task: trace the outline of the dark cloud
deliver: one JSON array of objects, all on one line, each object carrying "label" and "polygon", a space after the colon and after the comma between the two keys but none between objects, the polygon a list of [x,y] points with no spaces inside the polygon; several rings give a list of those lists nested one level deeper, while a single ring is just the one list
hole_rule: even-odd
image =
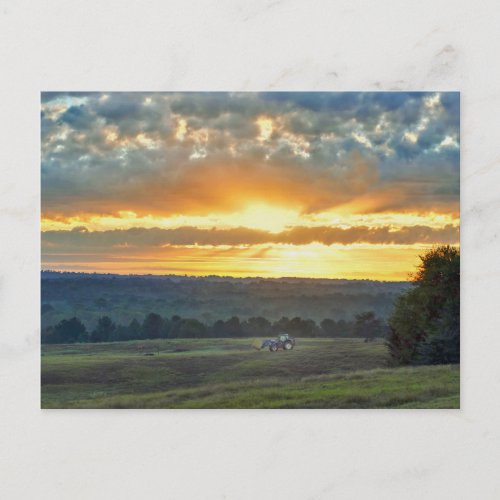
[{"label": "dark cloud", "polygon": [[143,96],[139,94],[130,94],[114,93],[102,101],[99,100],[92,106],[96,114],[104,118],[110,122],[118,122],[122,120],[128,120],[140,118],[146,114],[143,109],[141,101],[145,100]]},{"label": "dark cloud", "polygon": [[74,98],[82,98],[94,96],[99,93],[93,92],[85,92],[79,91],[71,92],[49,91],[45,91],[41,93],[41,102],[45,103],[56,100],[65,98],[69,99]]},{"label": "dark cloud", "polygon": [[87,130],[94,118],[90,115],[87,107],[83,105],[77,106],[71,106],[64,112],[60,118],[60,122],[64,123],[68,125],[75,130],[81,131],[82,130]]},{"label": "dark cloud", "polygon": [[445,92],[441,94],[440,101],[444,109],[445,119],[447,124],[458,129],[460,121],[460,92]]},{"label": "dark cloud", "polygon": [[267,244],[280,244],[303,245],[313,243],[328,245],[337,244],[348,245],[356,243],[410,245],[418,243],[423,244],[455,244],[459,242],[459,227],[449,225],[439,228],[418,225],[402,227],[396,230],[388,226],[371,228],[366,226],[343,228],[325,226],[319,227],[297,227],[277,233],[241,227],[230,229],[201,229],[194,227],[182,227],[173,229],[147,228],[134,228],[123,230],[100,231],[90,232],[81,227],[68,231],[46,231],[42,233],[42,246],[46,254],[54,253],[75,252],[83,253],[114,249],[121,249],[125,252],[138,248],[156,248],[169,245],[199,245],[228,246]]},{"label": "dark cloud", "polygon": [[340,92],[336,93],[322,92],[269,92],[260,94],[265,101],[281,103],[290,109],[297,107],[304,108],[316,112],[326,111],[331,112],[349,112],[351,115],[358,107],[362,96],[360,93],[352,92]]}]

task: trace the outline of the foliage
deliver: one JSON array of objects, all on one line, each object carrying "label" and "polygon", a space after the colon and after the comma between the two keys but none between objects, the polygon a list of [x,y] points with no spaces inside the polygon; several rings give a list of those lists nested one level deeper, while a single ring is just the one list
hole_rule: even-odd
[{"label": "foliage", "polygon": [[267,319],[261,316],[257,317],[252,317],[242,323],[242,333],[244,337],[272,336],[272,326],[271,322]]},{"label": "foliage", "polygon": [[116,326],[111,319],[107,316],[103,316],[98,320],[98,324],[96,328],[92,332],[90,336],[90,342],[104,342],[108,341],[113,340],[113,336],[116,330]]},{"label": "foliage", "polygon": [[134,318],[130,323],[128,327],[128,329],[130,333],[130,339],[135,338],[139,338],[141,333],[141,326],[139,322]]},{"label": "foliage", "polygon": [[203,338],[207,336],[207,329],[205,325],[199,321],[195,319],[182,319],[178,324],[179,326],[177,330],[177,337],[182,338]]},{"label": "foliage", "polygon": [[[373,312],[365,312],[357,316],[356,322],[336,321],[328,318],[324,319],[318,326],[314,320],[297,317],[291,319],[284,317],[273,323],[263,317],[252,317],[242,322],[237,315],[225,320],[217,320],[211,324],[206,324],[194,318],[182,318],[176,314],[169,319],[161,317],[158,313],[149,313],[140,324],[135,318],[127,326],[114,323],[109,316],[103,316],[98,319],[97,325],[89,336],[83,336],[77,341],[82,342],[109,342],[144,339],[175,338],[228,338],[251,337],[271,337],[283,332],[302,338],[325,337],[364,337],[371,340],[382,335],[385,325],[381,319],[376,317]],[[42,343],[65,343],[64,339],[72,337],[67,335],[53,337],[54,327],[46,327],[42,332]],[[64,323],[68,320],[62,320],[57,327]]]},{"label": "foliage", "polygon": [[160,315],[155,313],[149,313],[144,320],[142,327],[142,334],[143,338],[156,339],[161,337],[164,326],[164,321]]},{"label": "foliage", "polygon": [[66,344],[78,342],[85,342],[89,341],[87,331],[84,325],[78,318],[74,317],[70,319],[64,319],[54,327],[46,330],[42,335],[42,343],[57,344]]},{"label": "foliage", "polygon": [[384,331],[383,324],[381,320],[377,318],[374,312],[370,311],[356,315],[354,326],[354,337],[365,337],[365,341],[373,341],[377,337],[383,336]]},{"label": "foliage", "polygon": [[413,278],[413,287],[398,298],[395,304],[394,312],[389,320],[390,330],[387,341],[392,361],[397,364],[419,364],[458,363],[460,358],[460,254],[458,249],[450,246],[442,246],[433,249],[421,257],[421,263]]},{"label": "foliage", "polygon": [[[53,309],[45,308],[41,319],[42,327],[54,326],[63,319],[75,316],[81,318],[90,332],[95,328],[100,317],[107,314],[116,324],[128,325],[134,318],[141,322],[151,311],[166,319],[176,315],[199,320],[209,327],[218,319],[226,321],[233,316],[238,316],[243,330],[245,321],[260,317],[265,318],[272,323],[284,316],[290,318],[298,317],[314,320],[317,324],[325,318],[330,318],[336,321],[353,321],[356,314],[366,311],[374,311],[377,316],[385,320],[389,315],[395,298],[410,286],[408,282],[381,282],[366,280],[333,280],[288,278],[278,279],[216,277],[149,276],[41,272],[41,290],[42,304],[50,304]],[[348,335],[338,332],[334,335]]]},{"label": "foliage", "polygon": [[295,336],[316,337],[319,333],[319,329],[316,324],[312,319],[303,319],[299,317],[294,317],[289,323],[285,331],[290,333]]}]

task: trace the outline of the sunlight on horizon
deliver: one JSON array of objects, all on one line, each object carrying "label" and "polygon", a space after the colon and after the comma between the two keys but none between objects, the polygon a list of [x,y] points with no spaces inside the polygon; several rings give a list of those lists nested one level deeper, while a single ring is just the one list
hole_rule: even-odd
[{"label": "sunlight on horizon", "polygon": [[196,276],[216,275],[238,277],[261,277],[265,278],[298,277],[337,279],[364,279],[406,281],[410,273],[414,272],[419,260],[418,256],[429,249],[431,245],[388,246],[384,245],[333,245],[329,247],[318,244],[307,245],[257,245],[244,247],[184,246],[179,247],[171,246],[153,254],[142,254],[138,252],[130,256],[117,253],[104,256],[97,263],[91,260],[92,256],[81,254],[66,255],[64,261],[55,256],[45,262],[43,268],[47,270],[61,270],[79,272],[98,272],[122,274],[174,274]]},{"label": "sunlight on horizon", "polygon": [[234,276],[284,276],[391,279],[404,280],[413,270],[423,249],[440,244],[459,245],[460,207],[460,100],[457,92],[145,92],[43,92],[41,107],[41,243],[43,268],[128,273],[216,274]]}]

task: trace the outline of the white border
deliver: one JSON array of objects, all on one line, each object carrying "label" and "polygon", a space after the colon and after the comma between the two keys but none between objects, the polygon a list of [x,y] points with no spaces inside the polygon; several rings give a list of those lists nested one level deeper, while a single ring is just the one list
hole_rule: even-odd
[{"label": "white border", "polygon": [[[498,498],[500,445],[498,286],[500,271],[498,235],[500,214],[498,148],[500,94],[498,61],[500,4],[492,0],[479,3],[433,0],[347,1],[254,0],[188,1],[0,1],[1,112],[0,117],[0,496],[4,499],[173,498],[234,499]],[[461,90],[462,103],[462,411],[39,411],[39,99],[41,90],[265,90]]]}]

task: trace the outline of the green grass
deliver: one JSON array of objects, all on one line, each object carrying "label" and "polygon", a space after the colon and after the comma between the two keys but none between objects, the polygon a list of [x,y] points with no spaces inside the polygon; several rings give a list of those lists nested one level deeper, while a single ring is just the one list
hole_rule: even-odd
[{"label": "green grass", "polygon": [[137,341],[115,343],[42,346],[42,408],[459,408],[459,366],[431,366],[387,368],[387,350],[382,341],[367,343],[357,339],[300,339],[294,351],[273,353],[253,349],[251,344],[259,342],[251,339],[181,340]]}]

